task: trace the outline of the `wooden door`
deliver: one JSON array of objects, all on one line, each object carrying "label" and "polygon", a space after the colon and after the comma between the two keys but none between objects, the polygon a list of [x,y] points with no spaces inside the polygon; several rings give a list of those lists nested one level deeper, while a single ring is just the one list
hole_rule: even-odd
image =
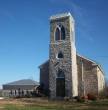
[{"label": "wooden door", "polygon": [[57,78],[56,81],[56,96],[59,97],[64,97],[65,95],[65,78]]}]

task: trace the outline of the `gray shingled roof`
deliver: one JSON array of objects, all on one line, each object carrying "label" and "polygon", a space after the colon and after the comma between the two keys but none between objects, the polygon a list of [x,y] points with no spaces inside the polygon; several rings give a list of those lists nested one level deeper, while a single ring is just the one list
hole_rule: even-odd
[{"label": "gray shingled roof", "polygon": [[16,81],[9,83],[3,85],[39,85],[39,83],[33,80],[29,79],[23,79],[21,80]]}]

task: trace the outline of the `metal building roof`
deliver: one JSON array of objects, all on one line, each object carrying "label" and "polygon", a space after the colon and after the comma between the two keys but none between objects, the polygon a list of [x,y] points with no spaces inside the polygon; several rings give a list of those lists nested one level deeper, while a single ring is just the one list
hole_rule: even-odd
[{"label": "metal building roof", "polygon": [[11,82],[3,85],[39,85],[39,83],[31,79],[24,79],[20,80],[12,82]]}]

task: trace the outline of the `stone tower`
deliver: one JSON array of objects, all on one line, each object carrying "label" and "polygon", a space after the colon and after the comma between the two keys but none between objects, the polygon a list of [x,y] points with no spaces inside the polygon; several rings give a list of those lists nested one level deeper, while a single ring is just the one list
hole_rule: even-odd
[{"label": "stone tower", "polygon": [[64,97],[68,97],[72,98],[73,97],[78,96],[78,79],[77,72],[76,55],[75,38],[74,21],[74,20],[70,13],[63,13],[65,14],[60,14],[53,16],[50,17],[50,42],[49,59],[49,86],[50,96],[51,98]]}]

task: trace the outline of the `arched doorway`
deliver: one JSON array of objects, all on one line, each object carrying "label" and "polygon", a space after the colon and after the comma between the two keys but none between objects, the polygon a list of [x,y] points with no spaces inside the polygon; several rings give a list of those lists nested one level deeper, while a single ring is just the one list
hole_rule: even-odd
[{"label": "arched doorway", "polygon": [[65,76],[63,71],[61,70],[59,70],[57,74],[56,83],[56,96],[59,97],[65,97]]}]

